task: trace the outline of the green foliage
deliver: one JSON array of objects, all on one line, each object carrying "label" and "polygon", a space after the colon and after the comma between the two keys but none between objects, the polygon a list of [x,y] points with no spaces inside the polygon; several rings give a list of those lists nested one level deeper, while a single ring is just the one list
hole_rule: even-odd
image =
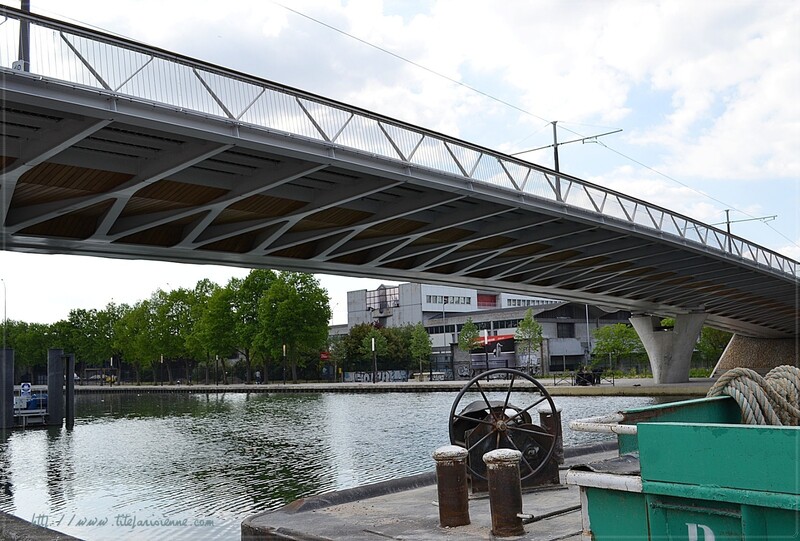
[{"label": "green foliage", "polygon": [[279,357],[285,344],[292,371],[292,380],[297,381],[297,366],[306,364],[310,359],[311,353],[315,351],[318,362],[318,354],[327,344],[328,323],[331,317],[328,294],[320,285],[318,280],[309,274],[289,272],[283,272],[277,276],[259,302],[258,315],[258,323],[259,331],[256,340],[262,350],[270,351],[274,357]]},{"label": "green foliage", "polygon": [[458,347],[462,350],[468,352],[479,347],[480,347],[480,341],[479,330],[470,317],[468,317],[458,336]]},{"label": "green foliage", "polygon": [[360,350],[364,337],[369,335],[375,327],[374,325],[364,324],[360,324],[351,328],[349,333],[343,340],[345,352],[346,365],[347,369],[354,371],[362,371],[371,370],[371,355],[367,358],[362,357]]},{"label": "green foliage", "polygon": [[427,364],[430,358],[432,350],[432,341],[430,336],[422,323],[418,323],[411,328],[411,337],[409,347],[410,356],[413,361],[419,364],[419,369],[422,373],[425,364]]},{"label": "green foliage", "polygon": [[116,351],[120,352],[123,360],[134,368],[137,384],[141,382],[141,372],[143,368],[153,363],[157,355],[152,346],[150,315],[150,301],[144,300],[131,307],[124,305],[120,308],[120,317],[114,325],[114,336],[112,340],[112,345]]},{"label": "green foliage", "polygon": [[609,355],[617,361],[620,359],[643,351],[643,346],[635,330],[629,325],[619,323],[614,325],[602,326],[594,331],[595,343],[593,351],[596,363],[602,363]]},{"label": "green foliage", "polygon": [[515,335],[515,340],[522,345],[528,359],[530,359],[532,352],[541,346],[543,338],[543,330],[541,325],[534,319],[532,309],[528,309],[524,317],[519,323]]},{"label": "green foliage", "polygon": [[383,330],[372,327],[368,333],[363,337],[359,349],[359,354],[362,359],[370,361],[373,359],[373,341],[374,339],[375,356],[381,360],[385,360],[389,350],[388,340]]},{"label": "green foliage", "polygon": [[88,366],[100,366],[118,352],[114,347],[114,335],[116,323],[122,317],[122,307],[111,303],[102,310],[95,310],[75,309],[71,310],[67,320],[62,320],[52,325],[50,331],[50,342],[48,347],[62,349],[68,353],[75,353],[77,363],[84,363]]},{"label": "green foliage", "polygon": [[386,362],[390,362],[393,369],[407,369],[411,362],[410,349],[412,330],[412,326],[406,325],[401,327],[379,328],[381,334],[386,338],[387,344],[387,351],[383,357]]},{"label": "green foliage", "polygon": [[259,317],[259,304],[261,300],[276,280],[276,275],[274,271],[265,269],[253,269],[244,280],[232,279],[227,286],[233,293],[232,303],[236,321],[235,335],[238,350],[245,360],[246,366],[246,381],[251,382],[251,368],[252,356],[256,355],[265,361],[271,357],[269,349],[259,349],[259,343],[258,339],[260,328],[258,321]]},{"label": "green foliage", "polygon": [[335,365],[337,372],[334,377],[334,382],[338,377],[338,370],[344,370],[344,364],[347,358],[346,353],[346,349],[347,335],[337,335],[329,337],[328,349],[329,355],[329,360]]},{"label": "green foliage", "polygon": [[727,346],[733,335],[731,333],[709,327],[703,327],[697,346],[698,351],[699,351],[704,362],[711,364],[716,363],[719,359]]},{"label": "green foliage", "polygon": [[9,320],[6,332],[7,347],[14,349],[15,361],[15,368],[21,369],[47,365],[47,350],[50,346],[50,325]]}]

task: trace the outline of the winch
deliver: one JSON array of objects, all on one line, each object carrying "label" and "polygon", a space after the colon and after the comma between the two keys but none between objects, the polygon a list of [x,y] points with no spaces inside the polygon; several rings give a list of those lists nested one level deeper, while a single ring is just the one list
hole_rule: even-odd
[{"label": "winch", "polygon": [[465,448],[468,452],[467,467],[473,493],[487,491],[486,466],[483,460],[484,454],[497,449],[511,449],[519,451],[522,455],[520,462],[520,477],[523,488],[559,483],[558,464],[555,451],[560,439],[560,427],[555,426],[547,427],[534,423],[532,412],[542,411],[553,414],[558,411],[549,393],[535,378],[519,370],[503,368],[498,368],[481,373],[470,380],[459,392],[450,410],[449,429],[451,444]]}]

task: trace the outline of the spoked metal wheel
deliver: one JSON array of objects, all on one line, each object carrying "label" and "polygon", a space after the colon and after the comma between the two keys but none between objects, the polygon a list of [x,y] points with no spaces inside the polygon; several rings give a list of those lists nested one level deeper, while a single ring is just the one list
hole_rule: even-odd
[{"label": "spoked metal wheel", "polygon": [[[449,429],[451,444],[463,447],[469,451],[468,468],[473,476],[485,480],[486,469],[482,459],[484,453],[500,448],[516,449],[521,452],[520,473],[523,482],[541,471],[552,457],[556,443],[556,436],[532,421],[531,411],[545,401],[554,413],[556,407],[550,395],[536,379],[518,370],[501,368],[486,371],[471,379],[458,394],[450,410]],[[481,380],[497,379],[506,377],[499,388],[496,384],[481,384]]]}]

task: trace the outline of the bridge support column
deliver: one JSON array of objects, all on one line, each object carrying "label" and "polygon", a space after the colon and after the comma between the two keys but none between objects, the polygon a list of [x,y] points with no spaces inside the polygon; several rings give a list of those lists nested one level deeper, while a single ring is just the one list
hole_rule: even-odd
[{"label": "bridge support column", "polygon": [[629,318],[643,344],[649,359],[655,384],[689,382],[689,370],[692,353],[707,315],[703,313],[679,314],[675,319],[675,327],[671,329],[666,329],[660,326],[660,318],[646,315],[636,315]]}]

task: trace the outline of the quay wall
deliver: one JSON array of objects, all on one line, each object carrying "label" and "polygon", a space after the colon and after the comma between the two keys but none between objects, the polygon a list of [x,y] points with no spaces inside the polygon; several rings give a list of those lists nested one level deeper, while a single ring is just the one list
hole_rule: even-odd
[{"label": "quay wall", "polygon": [[[204,394],[227,393],[265,393],[288,394],[331,393],[404,393],[439,392],[458,393],[463,387],[465,382],[455,381],[443,382],[347,383],[273,383],[269,384],[189,385],[80,385],[75,387],[75,394],[94,393],[197,393]],[[546,381],[541,381],[551,396],[705,396],[713,381],[705,378],[681,384],[653,384],[651,379],[618,380],[614,385],[608,384],[590,386],[548,385]],[[508,388],[508,381],[501,380],[480,383],[485,390],[504,390]],[[525,388],[527,384],[516,381],[513,388]]]}]

